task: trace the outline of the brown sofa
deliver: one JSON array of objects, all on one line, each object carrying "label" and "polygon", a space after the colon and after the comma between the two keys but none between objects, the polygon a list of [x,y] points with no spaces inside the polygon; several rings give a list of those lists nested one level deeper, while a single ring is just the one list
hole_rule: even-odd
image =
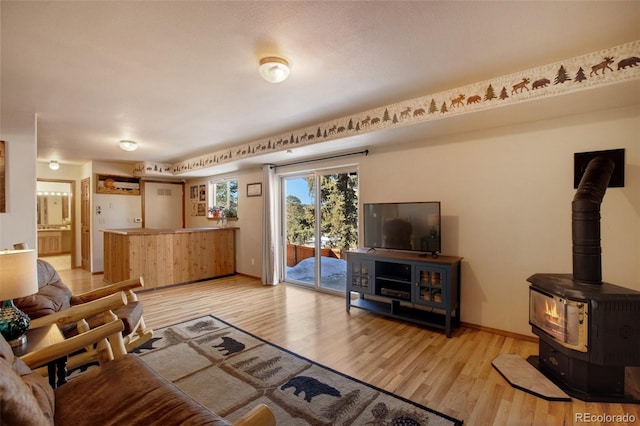
[{"label": "brown sofa", "polygon": [[[137,356],[129,354],[113,359],[108,339],[121,338],[122,322],[112,315],[104,315],[112,320],[91,330],[77,335],[39,351],[30,353],[20,358],[15,357],[9,344],[0,335],[0,425],[34,425],[144,425],[157,424],[165,426],[176,425],[230,425],[227,421],[192,399],[149,367]],[[48,384],[46,380],[30,369],[59,358],[65,354],[85,346],[92,341],[99,347],[101,366],[88,371],[54,390]],[[126,297],[122,293],[65,310],[66,317],[56,313],[54,323],[62,325],[77,321],[80,316],[91,315],[113,309],[126,304]],[[270,409],[264,405],[258,405],[234,425],[275,425],[275,420]],[[38,327],[46,323],[46,317],[34,321]]]}]

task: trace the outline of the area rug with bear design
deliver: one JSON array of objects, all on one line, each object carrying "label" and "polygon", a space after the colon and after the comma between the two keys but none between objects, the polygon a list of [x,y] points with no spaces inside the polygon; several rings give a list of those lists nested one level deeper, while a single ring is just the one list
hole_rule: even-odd
[{"label": "area rug with bear design", "polygon": [[155,331],[153,339],[136,351],[146,363],[193,398],[225,418],[232,422],[259,403],[265,403],[273,410],[278,425],[462,425],[463,422],[345,375],[275,345],[212,316],[205,316]]}]

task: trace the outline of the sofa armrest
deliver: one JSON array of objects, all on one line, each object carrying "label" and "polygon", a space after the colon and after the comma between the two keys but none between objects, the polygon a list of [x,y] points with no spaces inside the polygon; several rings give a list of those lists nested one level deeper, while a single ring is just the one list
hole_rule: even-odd
[{"label": "sofa armrest", "polygon": [[[131,290],[142,288],[144,287],[144,281],[142,277],[122,281],[72,296],[72,304],[76,304],[89,302],[95,300],[123,291],[128,293],[132,293]],[[134,302],[135,300],[129,300]]]},{"label": "sofa armrest", "polygon": [[276,424],[275,417],[272,411],[267,405],[263,404],[259,404],[235,422],[234,421],[233,426],[275,426]]},{"label": "sofa armrest", "polygon": [[97,344],[98,350],[101,354],[99,357],[102,363],[106,362],[113,359],[113,353],[106,339],[113,335],[122,331],[125,328],[120,320],[115,320],[88,331],[64,340],[64,341],[50,345],[42,349],[30,352],[20,357],[23,362],[32,369],[39,367],[50,362],[68,355],[90,345]]}]

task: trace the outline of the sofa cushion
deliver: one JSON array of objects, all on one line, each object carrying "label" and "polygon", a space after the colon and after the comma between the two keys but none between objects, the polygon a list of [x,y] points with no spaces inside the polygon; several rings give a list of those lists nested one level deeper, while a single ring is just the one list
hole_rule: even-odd
[{"label": "sofa cushion", "polygon": [[[32,319],[39,318],[43,316],[67,309],[71,306],[71,298],[72,294],[70,290],[61,279],[51,264],[38,258],[37,262],[38,282],[38,293],[21,298],[14,299],[14,304]],[[70,324],[63,327],[63,330],[66,334],[75,329],[75,324]]]},{"label": "sofa cushion", "polygon": [[55,421],[56,425],[71,425],[75,426],[112,424],[141,425],[155,424],[164,425],[231,425],[229,423],[205,407],[193,400],[174,385],[161,376],[135,355],[128,354],[89,371],[56,389],[56,402]]},{"label": "sofa cushion", "polygon": [[53,421],[54,399],[53,391],[45,379],[32,371],[18,358],[14,356],[10,346],[2,336],[0,336],[0,425],[51,425]]}]

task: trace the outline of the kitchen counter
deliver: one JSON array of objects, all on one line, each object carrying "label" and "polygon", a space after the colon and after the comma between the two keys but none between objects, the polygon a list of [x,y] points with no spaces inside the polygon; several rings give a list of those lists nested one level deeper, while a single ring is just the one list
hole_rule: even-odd
[{"label": "kitchen counter", "polygon": [[202,232],[217,231],[221,230],[240,229],[236,227],[202,227],[198,228],[182,228],[166,229],[144,228],[128,228],[118,229],[102,230],[102,232],[123,235],[148,235],[171,234]]},{"label": "kitchen counter", "polygon": [[104,279],[108,284],[142,276],[145,282],[145,289],[152,289],[235,274],[235,232],[240,228],[234,227],[204,227],[202,228],[188,228],[166,229],[140,228],[109,229],[103,230],[104,234]]}]

